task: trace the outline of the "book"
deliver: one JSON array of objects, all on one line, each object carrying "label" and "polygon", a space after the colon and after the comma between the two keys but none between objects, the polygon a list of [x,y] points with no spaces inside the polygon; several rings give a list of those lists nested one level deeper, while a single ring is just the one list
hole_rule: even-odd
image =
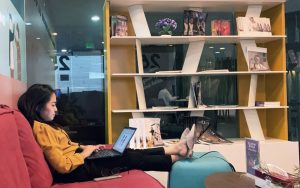
[{"label": "book", "polygon": [[185,36],[189,35],[189,17],[190,11],[188,10],[184,10],[184,23],[183,21],[184,25],[184,31],[183,35]]},{"label": "book", "polygon": [[111,17],[111,36],[128,36],[128,18],[126,16],[118,15],[114,15],[112,16]]},{"label": "book", "polygon": [[211,129],[210,128],[208,129],[202,134],[201,135],[199,138],[198,136],[197,143],[202,144],[210,145],[211,144],[220,144],[227,143],[231,143],[233,142],[229,140],[219,134],[215,132]]},{"label": "book", "polygon": [[131,118],[133,119],[129,119],[129,127],[132,127],[137,128],[135,133],[132,138],[129,144],[129,148],[136,149],[143,149],[145,148],[145,144],[143,140],[144,140],[144,126],[140,125],[143,123],[140,119],[141,118]]},{"label": "book", "polygon": [[254,175],[255,175],[255,167],[256,169],[260,162],[260,154],[259,145],[259,141],[252,139],[248,138],[247,137],[245,141],[246,147],[246,161],[247,173]]},{"label": "book", "polygon": [[129,120],[129,126],[137,128],[136,132],[133,137],[129,145],[130,148],[135,149],[144,149],[156,146],[160,146],[163,145],[163,141],[161,137],[160,126],[160,118],[132,118],[130,119]]},{"label": "book", "polygon": [[160,146],[164,144],[162,138],[161,139],[160,124],[160,118],[143,118],[144,120],[144,126],[146,142],[146,148],[150,148],[156,146]]},{"label": "book", "polygon": [[193,36],[194,35],[205,35],[206,19],[207,15],[208,14],[201,11],[193,10],[184,10],[184,31],[183,35]]},{"label": "book", "polygon": [[168,71],[160,71],[154,72],[157,74],[170,73],[180,73],[183,71],[179,70],[172,70]]},{"label": "book", "polygon": [[202,100],[201,83],[199,80],[198,82],[192,83],[191,84],[191,89],[190,89],[191,91],[192,99],[195,106],[195,107],[199,108],[200,107],[206,107],[206,106],[203,102]]},{"label": "book", "polygon": [[177,106],[153,106],[152,109],[159,110],[170,110],[180,108]]},{"label": "book", "polygon": [[[260,167],[255,169],[255,176],[261,179],[266,180],[273,183],[271,184],[273,184],[275,188],[275,185],[280,185],[280,187],[291,188],[292,188],[296,185],[299,180],[299,177],[296,175],[288,173],[284,170],[277,166],[272,164],[268,164],[263,167],[264,168]],[[269,186],[267,187],[270,187],[270,183],[268,184]]]},{"label": "book", "polygon": [[280,101],[255,101],[255,106],[268,107],[279,107],[280,105]]},{"label": "book", "polygon": [[237,17],[236,20],[237,25],[237,29],[238,35],[243,35],[250,36],[248,35],[263,36],[270,36],[272,35],[271,30],[270,18],[260,17]]},{"label": "book", "polygon": [[267,56],[267,48],[253,47],[248,47],[247,50],[249,70],[252,71],[265,71],[270,70],[268,63]]},{"label": "book", "polygon": [[229,72],[229,70],[227,69],[216,69],[212,70],[204,70],[200,72],[213,72],[211,73],[216,72]]},{"label": "book", "polygon": [[230,35],[231,33],[230,20],[212,20],[211,23],[211,31],[213,36],[219,36],[226,35]]},{"label": "book", "polygon": [[196,120],[194,120],[196,127],[195,131],[196,139],[196,143],[203,144],[208,144],[206,145],[214,144],[231,143],[233,142],[225,138],[219,134],[214,131],[211,127],[212,127],[211,119],[206,117],[197,117]]}]

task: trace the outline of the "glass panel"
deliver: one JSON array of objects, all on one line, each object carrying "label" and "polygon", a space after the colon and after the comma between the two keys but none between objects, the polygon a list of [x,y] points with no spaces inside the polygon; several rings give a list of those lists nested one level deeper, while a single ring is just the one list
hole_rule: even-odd
[{"label": "glass panel", "polygon": [[300,29],[300,5],[298,0],[290,0],[286,2],[286,28],[287,42],[286,46],[287,56],[287,67],[288,75],[287,73],[288,96],[288,103],[289,109],[288,107],[289,129],[289,140],[296,141],[300,141],[300,127],[299,129],[300,121],[300,103],[299,90],[300,86],[299,84],[300,76],[299,72],[300,68],[300,43],[299,38],[300,32],[299,27]]},{"label": "glass panel", "polygon": [[[67,126],[70,136],[75,140],[86,143],[105,143],[105,122],[104,89],[104,65],[103,50],[102,22],[102,8],[103,4],[96,0],[85,2],[79,0],[71,1],[67,11],[63,8],[56,7],[65,7],[65,2],[57,1],[51,5],[48,11],[50,19],[54,20],[53,25],[58,34],[56,38],[56,47],[57,53],[56,57],[57,67],[55,71],[55,87],[59,93],[58,102],[59,114],[56,119],[62,124]],[[80,12],[80,16],[73,17]],[[58,17],[59,14],[65,18]],[[58,13],[59,10],[63,12]]]},{"label": "glass panel", "polygon": [[[188,101],[190,93],[191,81],[191,76],[183,77],[157,77],[143,78],[146,102],[147,108],[165,106],[176,108],[188,108]],[[157,46],[154,45],[150,46],[142,46],[143,58],[144,72],[154,72],[163,71],[182,70],[183,64],[188,46],[186,45],[165,45]],[[237,105],[237,82],[236,76],[199,76],[198,80],[201,82],[201,89],[202,101],[204,105]],[[236,46],[233,44],[215,44],[211,45],[205,45],[202,54],[200,62],[197,71],[213,70],[218,69],[226,69],[229,71],[236,71],[236,54],[235,50]],[[161,118],[161,130],[163,138],[179,138],[183,129],[187,126],[192,126],[187,124],[191,112],[170,112],[168,113],[148,113],[144,116],[151,117],[157,117]],[[205,111],[204,115],[211,118],[212,128],[220,134],[226,137],[239,137],[237,122],[238,119],[236,110],[225,110],[223,111]],[[172,35],[182,36],[184,28],[183,19],[183,12],[181,13],[146,13],[148,24],[152,35],[158,35],[158,31],[154,27],[157,21],[163,18],[169,18],[174,19],[177,23],[177,28]],[[207,14],[206,27],[206,35],[211,35],[211,21],[218,19],[226,20],[232,29],[234,25],[234,17],[232,13],[214,13],[210,12]]]}]

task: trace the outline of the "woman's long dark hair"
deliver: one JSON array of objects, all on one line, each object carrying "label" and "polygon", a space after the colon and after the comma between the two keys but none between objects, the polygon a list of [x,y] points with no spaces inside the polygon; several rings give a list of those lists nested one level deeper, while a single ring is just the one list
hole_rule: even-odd
[{"label": "woman's long dark hair", "polygon": [[28,88],[28,90],[22,95],[21,95],[18,101],[18,107],[21,112],[29,122],[32,127],[35,120],[37,121],[44,122],[46,121],[41,118],[40,113],[41,111],[49,101],[52,94],[55,94],[55,90],[52,89],[51,86],[43,84],[35,84]]}]

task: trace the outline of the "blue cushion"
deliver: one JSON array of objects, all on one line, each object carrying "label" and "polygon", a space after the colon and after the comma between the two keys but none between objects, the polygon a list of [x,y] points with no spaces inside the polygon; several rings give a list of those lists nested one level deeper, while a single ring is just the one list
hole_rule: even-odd
[{"label": "blue cushion", "polygon": [[178,161],[173,164],[171,171],[169,174],[168,188],[200,188],[205,187],[205,178],[210,175],[217,172],[230,172],[235,171],[219,152],[195,152],[192,158]]}]

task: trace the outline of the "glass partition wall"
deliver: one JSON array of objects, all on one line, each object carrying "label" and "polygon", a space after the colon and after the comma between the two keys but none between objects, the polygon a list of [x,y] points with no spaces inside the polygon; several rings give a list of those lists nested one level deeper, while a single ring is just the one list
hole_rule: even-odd
[{"label": "glass partition wall", "polygon": [[296,0],[288,0],[286,3],[286,32],[287,38],[286,49],[287,53],[286,56],[287,70],[288,102],[289,110],[288,108],[289,128],[289,140],[296,141],[300,141],[300,97],[299,93],[300,89],[300,40],[299,35],[300,37],[300,1]]},{"label": "glass partition wall", "polygon": [[[147,108],[160,106],[187,107],[191,84],[191,76],[183,76],[181,77],[155,77],[143,78],[144,90]],[[144,45],[142,50],[143,54],[143,60],[144,72],[153,73],[159,71],[182,70],[184,60],[188,45]],[[237,105],[237,82],[236,75],[230,76],[221,76],[211,75],[209,76],[199,76],[198,80],[201,82],[201,93],[203,105]],[[212,44],[204,46],[198,69],[197,71],[221,70],[236,71],[237,64],[236,57],[236,44]],[[221,135],[228,138],[234,138],[239,137],[239,132],[237,122],[238,118],[238,114],[236,110],[221,110],[217,111],[205,111],[204,116],[210,119],[212,129]],[[163,113],[145,113],[145,117],[156,117],[161,118],[161,130],[163,138],[178,138],[185,127],[189,126],[190,112],[175,112]],[[155,27],[156,22],[163,18],[171,18],[177,22],[177,27],[172,34],[175,36],[182,36],[184,31],[184,12],[166,13],[161,12],[149,13],[146,12],[146,17],[149,27],[152,36],[159,35]],[[211,24],[212,20],[225,20],[230,24],[231,32],[235,32],[235,21],[233,13],[220,13],[208,12],[205,24],[205,35],[211,35]],[[163,96],[164,94],[172,96],[174,100],[168,101]]]},{"label": "glass partition wall", "polygon": [[104,143],[105,139],[104,71],[103,44],[103,23],[102,12],[104,0],[91,0],[87,1],[75,0],[30,0],[25,2],[25,13],[27,40],[28,86],[35,83],[50,84],[56,91],[58,112],[55,121],[66,129],[72,139],[81,143],[89,144]]}]

